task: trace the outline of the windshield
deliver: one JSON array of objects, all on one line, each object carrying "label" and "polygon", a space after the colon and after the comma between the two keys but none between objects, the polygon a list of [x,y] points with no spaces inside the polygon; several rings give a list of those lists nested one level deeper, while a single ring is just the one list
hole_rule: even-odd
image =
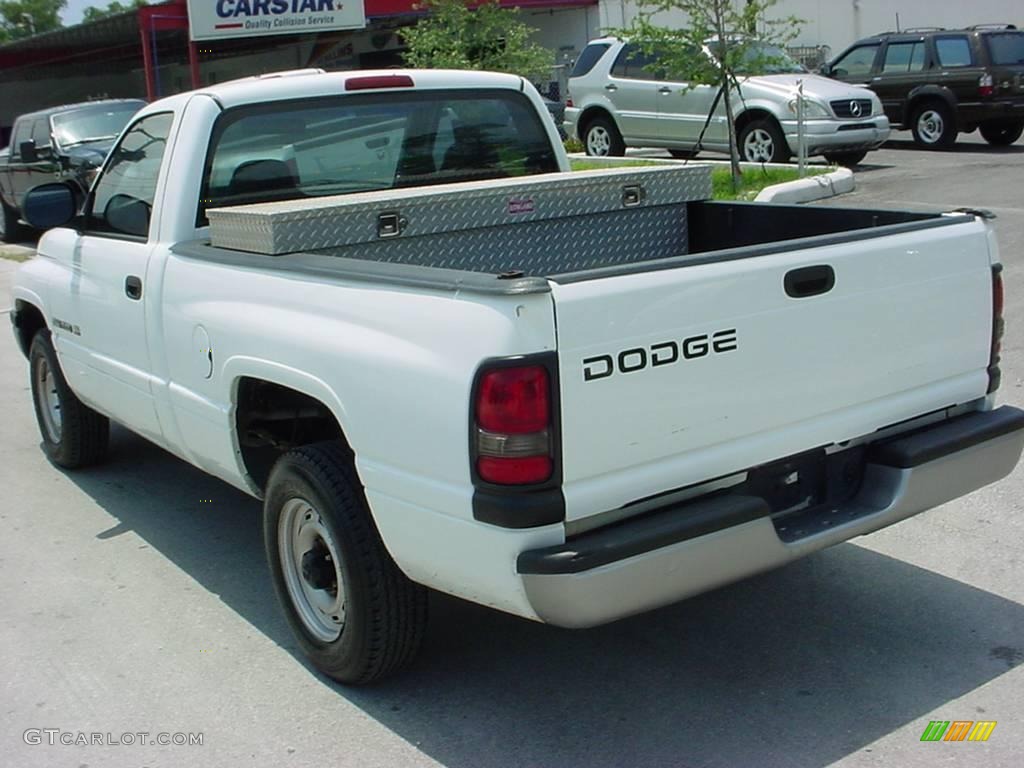
[{"label": "windshield", "polygon": [[[789,56],[783,48],[776,46],[758,42],[749,42],[743,53],[742,61],[736,68],[736,73],[748,75],[802,73],[808,72],[805,68]],[[712,55],[718,58],[720,45],[717,41],[711,41],[707,44]]]},{"label": "windshield", "polygon": [[992,34],[988,36],[988,41],[993,65],[1015,65],[1024,64],[1024,33],[1010,33]]},{"label": "windshield", "polygon": [[145,104],[140,101],[131,101],[114,104],[99,104],[56,115],[52,118],[54,133],[58,143],[64,147],[99,140],[108,140],[117,136],[136,112]]}]

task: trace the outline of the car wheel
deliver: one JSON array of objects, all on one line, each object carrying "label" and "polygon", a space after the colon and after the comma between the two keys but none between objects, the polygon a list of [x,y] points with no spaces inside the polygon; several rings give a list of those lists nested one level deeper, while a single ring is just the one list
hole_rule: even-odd
[{"label": "car wheel", "polygon": [[957,134],[957,129],[953,112],[944,102],[932,101],[924,104],[918,108],[913,117],[911,126],[914,139],[919,146],[930,149],[946,149],[952,146],[955,142]]},{"label": "car wheel", "polygon": [[42,330],[35,335],[29,351],[31,391],[45,455],[54,463],[66,469],[75,469],[97,463],[106,457],[109,440],[109,422],[107,418],[82,403],[72,392],[63,375],[48,331]]},{"label": "car wheel", "polygon": [[1024,132],[1024,121],[1019,122],[1009,122],[984,124],[980,126],[980,132],[983,138],[990,144],[994,146],[1007,146],[1012,144],[1018,140]]},{"label": "car wheel", "polygon": [[755,163],[785,163],[791,158],[791,152],[781,130],[775,122],[767,119],[757,119],[747,124],[740,132],[738,139],[740,159],[744,161]]},{"label": "car wheel", "polygon": [[275,591],[301,648],[317,669],[342,683],[361,684],[372,682],[403,667],[415,657],[424,639],[427,617],[427,589],[410,581],[391,559],[375,527],[349,453],[338,441],[308,445],[285,453],[275,463],[268,482],[263,513],[264,542]]},{"label": "car wheel", "polygon": [[22,241],[28,236],[28,229],[23,225],[19,223],[17,212],[0,201],[0,232],[0,242],[15,243]]},{"label": "car wheel", "polygon": [[586,154],[592,156],[622,156],[625,152],[625,144],[619,131],[611,119],[602,116],[593,118],[587,125],[584,132],[583,142],[585,146]]},{"label": "car wheel", "polygon": [[856,166],[864,160],[868,153],[867,151],[855,151],[853,152],[842,152],[824,153],[824,158],[830,163],[846,167],[852,167]]},{"label": "car wheel", "polygon": [[668,149],[670,156],[676,159],[692,159],[698,157],[699,151],[697,150]]}]

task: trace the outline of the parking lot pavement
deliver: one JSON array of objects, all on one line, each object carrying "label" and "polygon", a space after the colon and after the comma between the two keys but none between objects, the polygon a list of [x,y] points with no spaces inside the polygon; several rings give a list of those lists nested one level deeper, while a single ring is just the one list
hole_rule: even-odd
[{"label": "parking lot pavement", "polygon": [[[589,631],[570,632],[536,625],[441,596],[432,600],[433,619],[424,654],[408,674],[374,687],[352,691],[327,682],[305,667],[273,601],[258,531],[259,504],[123,430],[115,430],[111,463],[88,472],[60,473],[42,458],[27,388],[26,365],[7,332],[0,334],[0,457],[5,503],[0,509],[0,677],[3,687],[0,743],[4,764],[22,766],[431,766],[455,768],[670,766],[674,768],[872,766],[1019,766],[1024,749],[1024,493],[1022,468],[1001,484],[868,537],[836,547],[785,568],[653,613]],[[1008,280],[1003,401],[1024,406],[1024,204],[1019,193],[1024,147],[998,153],[970,146],[951,153],[920,153],[899,145],[874,153],[856,192],[831,204],[891,207],[985,206],[995,209]],[[24,743],[28,728],[109,734],[203,733],[203,746],[70,746]],[[919,737],[930,720],[997,720],[988,743],[922,743]]]}]

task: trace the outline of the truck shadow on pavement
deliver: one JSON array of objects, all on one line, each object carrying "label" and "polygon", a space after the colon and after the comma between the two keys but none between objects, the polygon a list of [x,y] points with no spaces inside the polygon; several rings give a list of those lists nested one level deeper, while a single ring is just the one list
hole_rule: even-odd
[{"label": "truck shadow on pavement", "polygon": [[[575,632],[538,625],[440,595],[432,595],[430,631],[421,659],[406,674],[370,688],[349,689],[312,674],[311,684],[328,686],[433,759],[450,768],[601,766],[825,766],[908,724],[907,739],[916,743],[934,709],[946,719],[1001,719],[1012,714],[943,706],[1005,673],[1023,657],[1024,606],[960,582],[847,543],[776,571],[664,609],[593,630]],[[259,503],[123,430],[115,428],[111,464],[68,477],[119,521],[103,538],[131,530],[285,650],[300,656],[273,597],[259,533]]]}]

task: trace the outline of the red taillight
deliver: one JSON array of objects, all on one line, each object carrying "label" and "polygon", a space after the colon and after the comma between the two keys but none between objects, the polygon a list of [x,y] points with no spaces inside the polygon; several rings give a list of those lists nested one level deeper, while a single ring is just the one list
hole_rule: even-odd
[{"label": "red taillight", "polygon": [[407,75],[378,75],[374,76],[354,77],[348,78],[345,83],[345,91],[351,91],[386,88],[409,87],[413,87],[414,83],[411,77]]},{"label": "red taillight", "polygon": [[477,472],[483,481],[506,485],[519,485],[541,483],[550,479],[553,469],[550,431],[552,418],[550,377],[546,368],[538,365],[493,368],[480,376],[474,408],[476,434]]},{"label": "red taillight", "polygon": [[994,92],[994,80],[992,74],[987,74],[980,77],[978,90],[979,96],[984,97],[991,96]]},{"label": "red taillight", "polygon": [[575,106],[574,105],[573,100],[571,96],[568,96],[566,100],[565,105],[567,108],[571,108]]},{"label": "red taillight", "polygon": [[1003,282],[1001,274],[1002,269],[1001,265],[994,265],[992,275],[992,335],[989,364],[988,368],[989,384],[987,391],[990,394],[999,388],[1001,380],[1001,372],[999,367],[1001,347],[1001,341],[1004,333],[1005,323],[1003,317],[1004,297]]}]

